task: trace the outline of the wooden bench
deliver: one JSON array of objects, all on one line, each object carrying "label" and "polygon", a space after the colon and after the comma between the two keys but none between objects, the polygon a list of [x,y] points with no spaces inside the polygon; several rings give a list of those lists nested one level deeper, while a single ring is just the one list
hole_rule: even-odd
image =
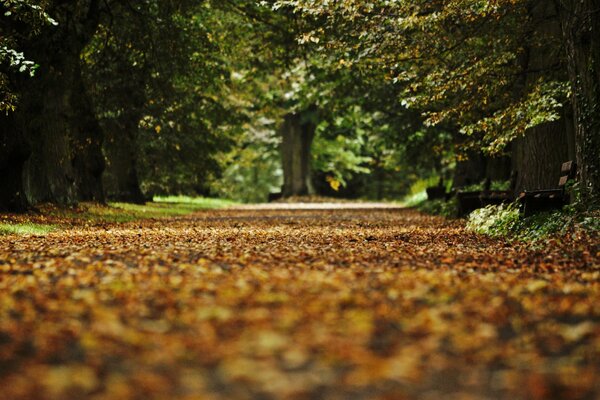
[{"label": "wooden bench", "polygon": [[456,192],[457,204],[457,211],[458,217],[465,217],[473,211],[482,207],[480,197],[483,191],[464,191],[460,190]]},{"label": "wooden bench", "polygon": [[269,203],[272,202],[279,200],[283,198],[283,194],[280,192],[276,193],[269,193],[268,196],[268,201]]},{"label": "wooden bench", "polygon": [[435,200],[446,199],[447,197],[446,189],[444,183],[443,178],[440,178],[440,180],[437,186],[432,187],[428,187],[426,188],[427,198],[429,200]]},{"label": "wooden bench", "polygon": [[567,183],[576,177],[576,163],[573,161],[567,161],[561,165],[561,175],[558,184],[558,188],[552,189],[534,190],[530,191],[526,190],[519,195],[519,200],[523,214],[526,217],[533,215],[540,212],[549,211],[559,209],[570,202],[570,196],[566,188]]},{"label": "wooden bench", "polygon": [[509,190],[491,190],[491,181],[488,177],[484,183],[484,188],[480,191],[457,191],[457,199],[458,217],[465,217],[473,211],[477,209],[485,207],[489,205],[497,205],[509,203],[515,200],[514,189],[516,185],[516,173],[511,174],[511,181]]},{"label": "wooden bench", "polygon": [[487,190],[484,190],[480,196],[481,204],[482,207],[485,207],[489,205],[498,205],[510,203],[516,199],[515,192],[517,181],[517,172],[513,171],[510,178],[510,185],[508,190],[489,190],[489,186],[487,186]]}]

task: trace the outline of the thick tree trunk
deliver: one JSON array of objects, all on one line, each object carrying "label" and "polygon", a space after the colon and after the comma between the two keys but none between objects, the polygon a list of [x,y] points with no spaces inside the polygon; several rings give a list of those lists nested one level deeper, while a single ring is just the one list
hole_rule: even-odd
[{"label": "thick tree trunk", "polygon": [[50,64],[50,58],[37,57],[44,64],[35,80],[28,84],[27,101],[22,104],[17,112],[23,130],[32,147],[32,153],[25,167],[24,179],[27,197],[32,204],[50,202],[62,205],[72,205],[77,203],[77,191],[75,185],[75,173],[71,161],[72,154],[71,141],[74,136],[73,123],[75,112],[72,105],[74,63],[79,62],[78,55],[64,55]]},{"label": "thick tree trunk", "polygon": [[561,164],[569,159],[568,144],[565,120],[561,120],[541,125],[527,131],[524,137],[518,138],[513,144],[513,168],[517,173],[517,177],[515,189],[517,193],[527,190],[554,188],[558,186]]},{"label": "thick tree trunk", "polygon": [[287,114],[285,118],[280,130],[283,139],[281,148],[283,169],[284,173],[284,182],[282,193],[284,197],[309,195],[314,192],[311,180],[310,164],[311,162],[311,147],[314,137],[316,127],[312,123],[303,121],[301,114]]},{"label": "thick tree trunk", "polygon": [[95,115],[93,107],[82,78],[80,66],[76,65],[77,69],[74,78],[74,90],[72,104],[78,105],[77,114],[75,120],[77,124],[72,142],[73,152],[72,163],[76,173],[76,183],[79,200],[105,203],[105,195],[102,181],[102,177],[105,167],[105,161],[102,152],[102,145],[104,137],[103,132]]},{"label": "thick tree trunk", "polygon": [[[101,135],[94,125],[95,118],[82,86],[80,70],[80,53],[94,34],[99,18],[99,0],[78,0],[69,2],[51,2],[47,11],[60,23],[56,26],[46,26],[40,34],[34,38],[23,42],[20,47],[33,59],[41,65],[34,79],[18,79],[18,90],[22,100],[13,116],[15,121],[6,128],[6,135],[21,137],[30,144],[31,154],[23,168],[23,191],[29,203],[51,202],[61,205],[71,205],[77,203],[80,193],[84,199],[103,200],[102,189],[98,185],[102,167],[100,149],[96,142],[101,141]],[[78,182],[85,194],[78,192]],[[14,192],[7,197],[15,197],[18,192]]]},{"label": "thick tree trunk", "polygon": [[568,63],[569,76],[573,93],[572,101],[574,114],[576,153],[582,197],[585,202],[590,203],[600,199],[600,0],[559,0],[559,9],[561,14],[562,30]]},{"label": "thick tree trunk", "polygon": [[25,163],[30,155],[30,149],[28,144],[15,127],[14,115],[5,116],[0,114],[0,211],[20,212],[27,210],[28,204],[23,185],[23,170]]},{"label": "thick tree trunk", "polygon": [[[515,140],[512,146],[513,169],[517,175],[515,190],[517,193],[526,190],[544,189],[557,187],[562,163],[570,159],[569,144],[569,134],[572,130],[568,128],[569,118],[565,116],[559,120],[539,125],[527,131],[524,136]],[[524,73],[522,81],[525,88],[535,86],[541,76],[552,78],[548,74],[560,64],[561,60],[560,54],[555,50],[555,41],[560,39],[560,22],[553,2],[539,1],[533,3],[530,14],[538,43],[534,42],[526,51],[522,60],[522,65]],[[557,79],[563,78],[559,75]]]},{"label": "thick tree trunk", "polygon": [[140,183],[137,171],[137,151],[135,139],[135,134],[137,127],[136,119],[128,119],[128,123],[124,118],[117,120],[108,120],[103,123],[107,136],[104,145],[104,149],[107,159],[107,167],[104,176],[104,180],[108,198],[112,200],[142,204],[147,200],[140,188]]}]

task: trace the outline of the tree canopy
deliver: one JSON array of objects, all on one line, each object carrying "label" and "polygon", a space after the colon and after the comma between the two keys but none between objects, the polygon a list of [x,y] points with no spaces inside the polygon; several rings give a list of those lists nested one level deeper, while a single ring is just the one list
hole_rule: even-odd
[{"label": "tree canopy", "polygon": [[0,16],[0,170],[5,191],[0,197],[1,208],[18,210],[44,201],[68,205],[81,201],[114,199],[141,202],[156,194],[188,194],[223,195],[247,201],[263,201],[283,188],[284,195],[313,193],[368,198],[400,198],[418,181],[443,180],[457,189],[489,180],[504,182],[517,175],[514,191],[554,187],[560,162],[576,159],[579,169],[577,194],[587,206],[597,203],[599,186],[600,88],[599,6],[595,0],[458,0],[444,1],[268,0],[184,1],[2,0]]}]

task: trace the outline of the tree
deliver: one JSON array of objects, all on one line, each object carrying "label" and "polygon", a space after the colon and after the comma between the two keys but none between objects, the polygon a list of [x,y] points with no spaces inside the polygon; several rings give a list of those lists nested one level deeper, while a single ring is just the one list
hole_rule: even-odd
[{"label": "tree", "polygon": [[600,194],[600,24],[600,0],[561,0],[556,3],[561,16],[563,34],[568,65],[568,70],[572,93],[572,100],[575,129],[577,159],[581,192],[584,200],[589,203],[598,201]]},{"label": "tree", "polygon": [[[557,165],[569,158],[569,142],[568,116],[564,110],[568,92],[565,60],[561,52],[561,36],[555,7],[547,2],[532,0],[485,2],[471,0],[398,2],[376,1],[364,3],[341,1],[331,4],[316,0],[290,0],[277,2],[279,6],[291,6],[313,23],[302,34],[314,52],[333,54],[338,63],[362,71],[378,70],[388,85],[397,87],[396,109],[403,113],[401,105],[421,112],[426,126],[441,126],[445,130],[454,132],[457,158],[457,173],[463,170],[485,170],[487,155],[506,154],[511,144],[514,149],[514,167],[520,174],[518,189],[530,189],[555,185]],[[463,157],[471,153],[471,164],[479,158],[478,167],[460,168]],[[457,183],[466,178],[456,176]]]},{"label": "tree", "polygon": [[[103,200],[101,184],[98,178],[103,167],[98,145],[102,140],[98,131],[93,131],[91,108],[86,104],[82,81],[79,59],[82,50],[93,36],[99,20],[100,6],[98,1],[79,0],[74,2],[48,1],[44,10],[55,19],[56,23],[39,26],[39,35],[32,35],[25,24],[14,26],[14,43],[40,65],[34,79],[15,78],[13,87],[17,93],[23,94],[16,110],[3,124],[5,131],[4,135],[14,142],[30,144],[30,156],[13,159],[18,164],[10,169],[11,193],[7,197],[18,198],[19,208],[28,203],[48,201],[64,205],[77,203],[79,195],[76,183],[86,181],[89,185],[85,192],[99,201]],[[78,161],[73,159],[75,150],[81,156]],[[15,201],[4,206],[10,208],[15,206]],[[21,174],[24,180],[19,184]]]},{"label": "tree", "polygon": [[23,82],[34,77],[36,68],[35,62],[28,59],[19,46],[22,39],[30,39],[38,35],[41,29],[56,23],[45,11],[40,5],[25,1],[6,1],[1,2],[0,17],[0,157],[0,204],[0,210],[24,210],[27,206],[27,201],[22,182],[23,167],[31,152],[29,144],[17,128],[17,122],[13,113],[18,105],[21,94],[16,87]]},{"label": "tree", "polygon": [[203,192],[206,180],[217,168],[213,155],[228,141],[215,136],[219,133],[217,128],[227,115],[215,93],[219,93],[225,73],[219,58],[219,45],[212,39],[211,30],[205,22],[214,11],[208,3],[199,1],[171,2],[148,0],[134,5],[115,3],[110,10],[112,17],[103,21],[98,32],[86,53],[86,79],[97,99],[96,111],[107,135],[104,149],[108,159],[108,169],[105,178],[110,198],[122,201],[144,202],[147,196],[176,192]]}]

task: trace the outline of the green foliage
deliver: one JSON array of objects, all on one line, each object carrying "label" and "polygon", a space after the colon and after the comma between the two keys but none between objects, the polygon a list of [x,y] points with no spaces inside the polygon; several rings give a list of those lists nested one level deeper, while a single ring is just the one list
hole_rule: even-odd
[{"label": "green foliage", "polygon": [[[509,190],[511,183],[509,179],[508,181],[492,181],[490,184],[490,190],[497,191],[502,191]],[[485,182],[483,180],[482,182],[475,184],[465,186],[460,188],[461,191],[469,192],[472,191],[480,191],[484,190],[485,186]]]},{"label": "green foliage", "polygon": [[369,173],[368,163],[372,162],[373,158],[368,155],[366,146],[369,141],[368,130],[373,120],[362,113],[360,107],[356,106],[347,114],[336,118],[332,124],[326,121],[322,122],[317,129],[317,135],[313,143],[313,169],[326,174],[328,182],[334,190],[339,190],[339,186],[346,186],[347,182],[354,174]]},{"label": "green foliage", "polygon": [[[214,13],[207,3],[190,0],[176,3],[153,0],[145,0],[133,6],[125,4],[113,4],[112,18],[102,21],[96,35],[83,54],[86,77],[97,108],[96,112],[108,139],[104,142],[116,146],[130,146],[142,190],[147,195],[188,194],[209,194],[208,179],[221,173],[216,153],[227,150],[232,143],[230,130],[225,127],[238,123],[236,109],[225,94],[228,73],[220,43],[215,41],[215,31],[221,27],[209,25]],[[108,147],[106,153],[111,156],[111,151]]]},{"label": "green foliage", "polygon": [[[352,85],[371,107],[393,110],[388,116],[416,114],[428,132],[426,141],[421,141],[419,150],[433,161],[438,172],[450,164],[447,150],[452,141],[457,148],[469,148],[498,155],[516,138],[523,135],[527,129],[558,119],[569,95],[565,68],[544,69],[544,79],[526,78],[530,74],[536,74],[522,61],[531,53],[555,54],[560,45],[539,20],[532,17],[532,3],[527,0],[484,2],[476,0],[454,0],[442,2],[377,0],[368,2],[313,0],[280,0],[273,3],[273,9],[291,7],[308,22],[298,40],[309,53],[319,55],[322,63],[334,71],[355,76],[362,83]],[[410,150],[410,142],[418,138],[420,129],[410,129],[395,137],[396,143],[403,144]],[[449,130],[455,141],[444,140],[431,133]],[[417,164],[423,164],[423,158],[417,158]],[[455,140],[460,133],[464,138]]]},{"label": "green foliage", "polygon": [[269,194],[279,192],[282,185],[283,177],[279,153],[280,139],[276,134],[275,123],[269,118],[252,115],[249,122],[243,125],[246,131],[238,136],[238,146],[233,147],[229,152],[220,154],[218,158],[222,174],[212,179],[210,183],[210,191],[218,196],[249,203],[263,202],[267,201]]},{"label": "green foliage", "polygon": [[535,242],[543,240],[551,236],[559,236],[565,234],[574,228],[580,228],[589,231],[600,231],[600,223],[597,215],[586,213],[578,212],[572,207],[566,207],[562,210],[541,213],[525,218],[520,215],[518,203],[508,205],[490,206],[477,210],[470,214],[467,224],[467,229],[477,233],[489,235],[495,237],[503,237],[530,242]]},{"label": "green foliage", "polygon": [[492,236],[509,236],[515,229],[519,223],[520,219],[520,212],[517,204],[511,204],[509,205],[489,206],[474,211],[468,216],[467,228],[472,231],[482,234],[486,234]]},{"label": "green foliage", "polygon": [[269,152],[255,146],[249,146],[242,149],[237,149],[223,156],[223,161],[226,165],[222,174],[211,182],[211,192],[229,198],[248,203],[257,203],[267,201],[269,194],[279,192],[282,185],[282,172],[278,153]]},{"label": "green foliage", "polygon": [[439,183],[439,177],[434,175],[427,179],[421,178],[417,180],[411,185],[407,195],[402,199],[402,204],[407,207],[419,207],[424,206],[424,204],[428,199],[426,191],[427,187],[436,187]]},{"label": "green foliage", "polygon": [[[502,153],[510,143],[533,127],[559,119],[571,94],[562,57],[557,55],[562,45],[534,14],[535,4],[528,0],[370,1],[291,0],[181,1],[141,0],[133,3],[109,0],[95,3],[101,11],[92,16],[81,16],[65,34],[78,30],[79,19],[95,21],[96,33],[81,55],[84,78],[105,138],[105,154],[112,167],[110,146],[131,146],[125,153],[134,159],[132,171],[146,195],[194,194],[224,196],[241,201],[263,201],[282,184],[277,127],[283,116],[292,112],[308,115],[318,127],[313,146],[312,168],[318,189],[325,194],[380,199],[413,193],[412,205],[424,196],[414,186],[419,180],[442,176],[447,185],[457,162],[468,152]],[[4,68],[0,74],[0,112],[14,109],[19,95],[11,90],[12,79],[34,73],[35,65],[19,47],[19,36],[31,36],[56,23],[46,11],[76,11],[65,3],[46,0],[1,0],[2,12],[9,24],[0,26],[0,62]],[[536,54],[547,54],[557,65],[538,66],[528,60]],[[426,204],[430,211],[451,215],[453,204]],[[492,190],[507,189],[508,183],[492,182]],[[482,190],[482,183],[462,190]],[[23,24],[25,33],[10,27]]]},{"label": "green foliage", "polygon": [[8,113],[15,110],[18,104],[19,96],[12,86],[10,76],[16,74],[26,74],[30,77],[34,77],[37,66],[34,61],[28,59],[24,53],[18,49],[20,37],[32,37],[38,34],[41,26],[58,24],[45,10],[45,1],[17,0],[0,0],[0,16],[3,20],[0,28],[0,112]]},{"label": "green foliage", "polygon": [[402,200],[401,204],[405,207],[415,207],[423,205],[423,203],[427,201],[427,194],[425,190],[422,190],[422,191],[414,193],[408,195]]}]

